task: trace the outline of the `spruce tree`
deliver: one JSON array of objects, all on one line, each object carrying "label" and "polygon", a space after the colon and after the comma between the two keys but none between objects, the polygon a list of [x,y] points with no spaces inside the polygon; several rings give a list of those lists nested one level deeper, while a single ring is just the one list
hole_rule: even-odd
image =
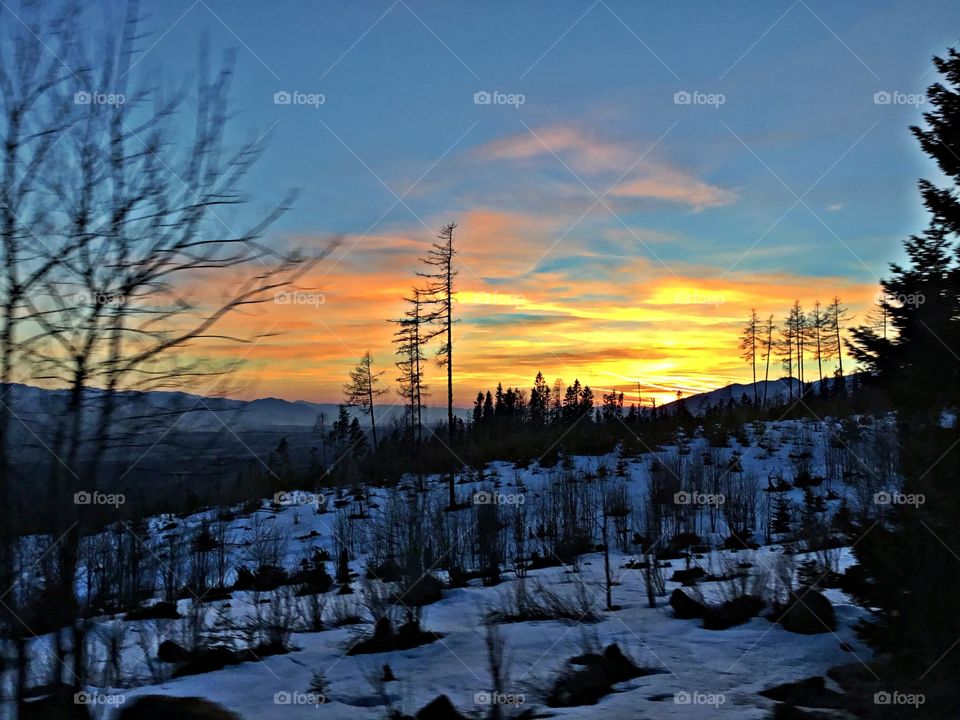
[{"label": "spruce tree", "polygon": [[848,587],[874,616],[860,631],[889,660],[888,667],[905,689],[917,682],[926,696],[926,707],[935,708],[940,717],[955,717],[960,705],[953,683],[960,668],[960,616],[955,605],[960,593],[960,525],[956,521],[960,507],[960,435],[956,423],[944,422],[943,410],[957,407],[960,399],[960,363],[956,354],[960,346],[960,242],[960,53],[951,48],[945,58],[933,58],[943,80],[928,88],[929,111],[924,113],[925,127],[911,127],[923,150],[936,162],[948,183],[943,188],[921,179],[920,192],[930,216],[927,230],[904,241],[907,262],[892,264],[881,303],[888,319],[887,337],[868,325],[853,330],[852,355],[870,372],[869,380],[892,404],[897,413],[903,495],[923,501],[883,506],[879,524],[854,526],[852,534],[858,565],[847,572]]}]

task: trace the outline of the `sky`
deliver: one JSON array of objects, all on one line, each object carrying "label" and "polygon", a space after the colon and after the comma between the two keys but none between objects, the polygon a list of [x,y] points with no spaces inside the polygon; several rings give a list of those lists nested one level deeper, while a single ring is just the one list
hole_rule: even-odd
[{"label": "sky", "polygon": [[[935,78],[929,58],[957,41],[960,2],[807,1],[709,2],[367,0],[350,2],[173,0],[144,2],[143,49],[136,69],[174,83],[194,73],[201,37],[216,50],[236,49],[232,137],[268,137],[267,152],[247,180],[252,202],[228,222],[262,211],[291,188],[301,189],[297,203],[268,233],[269,242],[316,251],[336,235],[342,244],[301,283],[302,302],[267,304],[226,322],[227,329],[257,329],[270,335],[248,347],[210,349],[243,357],[243,395],[336,402],[349,370],[367,349],[392,386],[396,374],[388,318],[400,316],[421,257],[442,225],[456,221],[457,279],[454,373],[457,405],[469,405],[478,391],[504,385],[529,387],[539,369],[547,379],[590,384],[598,393],[613,387],[660,401],[750,378],[751,368],[738,356],[738,332],[752,309],[781,318],[796,297],[806,308],[837,295],[862,319],[904,237],[925,225],[915,181],[938,175],[914,143],[907,126],[921,121],[925,89]],[[427,377],[441,405],[445,370],[431,365]],[[121,18],[119,3],[105,3],[100,12],[108,25]]]}]

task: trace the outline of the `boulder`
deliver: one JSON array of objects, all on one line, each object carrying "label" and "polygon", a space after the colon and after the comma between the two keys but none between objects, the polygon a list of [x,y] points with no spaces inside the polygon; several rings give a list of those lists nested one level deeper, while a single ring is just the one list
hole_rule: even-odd
[{"label": "boulder", "polygon": [[809,587],[803,587],[792,593],[785,607],[781,609],[776,620],[788,631],[800,634],[815,634],[833,631],[836,626],[833,607],[829,600],[821,593]]},{"label": "boulder", "polygon": [[759,695],[775,701],[808,708],[831,709],[846,709],[851,707],[851,701],[850,697],[827,688],[823,677],[815,676],[802,680],[776,686],[760,691]]},{"label": "boulder", "polygon": [[704,618],[704,628],[711,630],[722,630],[745,623],[760,613],[765,605],[764,601],[756,597],[747,595],[734,598],[718,606],[708,607]]},{"label": "boulder", "polygon": [[674,616],[679,619],[687,619],[702,618],[706,615],[707,609],[705,605],[691,598],[685,593],[681,589],[677,588],[672,593],[669,600],[669,603],[674,612]]},{"label": "boulder", "polygon": [[190,653],[180,645],[174,641],[168,639],[160,643],[158,650],[158,659],[163,662],[168,663],[173,663],[182,662],[186,660],[190,657]]},{"label": "boulder", "polygon": [[154,695],[146,695],[135,699],[121,708],[116,720],[198,720],[241,720],[240,716],[210,701],[195,697],[178,697]]},{"label": "boulder", "polygon": [[420,710],[416,716],[416,720],[466,720],[465,716],[461,715],[446,695],[440,695]]}]

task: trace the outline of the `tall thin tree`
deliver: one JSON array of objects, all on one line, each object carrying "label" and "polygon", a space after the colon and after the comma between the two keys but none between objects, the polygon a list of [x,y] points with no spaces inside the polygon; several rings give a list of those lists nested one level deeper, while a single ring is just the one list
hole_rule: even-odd
[{"label": "tall thin tree", "polygon": [[[446,368],[447,380],[447,437],[450,444],[454,443],[455,421],[453,406],[453,303],[454,281],[458,273],[453,266],[453,260],[456,253],[454,246],[454,232],[457,227],[455,223],[449,223],[442,228],[427,254],[421,261],[431,270],[417,274],[427,280],[427,285],[424,291],[425,302],[430,305],[429,321],[436,325],[436,330],[426,336],[427,341],[438,336],[443,338],[443,343],[436,353],[440,366]],[[452,470],[448,478],[449,507],[455,506],[455,479]]]},{"label": "tall thin tree", "polygon": [[765,323],[762,330],[763,354],[765,361],[765,369],[763,399],[762,406],[766,408],[769,379],[770,360],[775,348],[773,334],[777,328],[774,321],[774,317],[771,313]]},{"label": "tall thin tree", "polygon": [[364,353],[355,369],[350,372],[350,380],[344,387],[344,396],[347,404],[361,408],[362,412],[370,417],[371,429],[374,451],[378,450],[378,444],[375,415],[375,399],[386,393],[386,389],[378,387],[380,377],[384,374],[384,371],[374,372],[372,355],[369,350]]},{"label": "tall thin tree", "polygon": [[740,340],[741,358],[746,362],[750,363],[752,369],[753,381],[754,406],[756,407],[759,403],[756,376],[756,366],[758,339],[758,335],[760,328],[760,322],[756,309],[751,309],[751,314],[741,333]]}]

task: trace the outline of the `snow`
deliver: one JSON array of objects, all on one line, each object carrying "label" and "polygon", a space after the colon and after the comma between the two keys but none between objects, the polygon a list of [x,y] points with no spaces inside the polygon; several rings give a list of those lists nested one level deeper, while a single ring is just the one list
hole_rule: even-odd
[{"label": "snow", "polygon": [[[699,718],[707,714],[732,718],[765,718],[772,704],[756,694],[763,688],[824,673],[831,666],[870,659],[870,651],[857,640],[852,628],[865,613],[840,591],[826,591],[837,612],[837,631],[811,636],[791,634],[762,617],[723,631],[704,630],[699,621],[674,619],[666,598],[679,584],[668,580],[674,570],[684,567],[681,559],[665,570],[666,594],[649,609],[642,572],[623,566],[634,557],[611,551],[611,565],[620,582],[612,591],[618,611],[603,611],[603,556],[595,553],[581,557],[579,573],[562,566],[529,572],[528,587],[537,582],[567,595],[576,591],[578,582],[585,582],[595,598],[600,621],[593,624],[555,621],[500,624],[510,662],[505,692],[522,695],[527,705],[543,706],[542,693],[569,657],[582,653],[587,642],[601,648],[615,641],[636,663],[663,671],[624,683],[594,707],[549,709],[556,717],[657,718]],[[292,635],[293,652],[233,666],[211,673],[153,684],[132,631],[124,651],[124,673],[137,678],[136,688],[91,688],[91,692],[128,701],[143,693],[207,697],[251,720],[283,718],[383,718],[385,709],[369,679],[388,663],[398,680],[385,686],[395,707],[410,715],[442,693],[447,695],[462,713],[479,715],[489,708],[473,704],[476,693],[490,690],[483,624],[484,613],[519,580],[508,571],[499,587],[483,587],[476,580],[468,587],[444,591],[444,599],[423,609],[423,628],[444,634],[439,641],[410,650],[359,656],[344,655],[356,633],[369,630],[369,624]],[[755,446],[740,449],[744,474],[757,476],[763,488],[767,477],[791,476],[789,453],[805,447],[811,451],[811,472],[824,474],[827,424],[792,420],[766,426],[766,435],[779,450],[767,452]],[[270,523],[291,538],[284,565],[291,568],[314,546],[333,552],[334,512],[317,513],[313,504],[272,506],[266,499],[255,517],[241,517],[231,522],[231,533],[242,536],[255,522]],[[502,461],[488,466],[485,483],[458,484],[458,494],[465,498],[499,478],[501,493],[519,481],[529,494],[538,492],[559,469],[516,468]],[[734,563],[747,562],[773,572],[783,555],[783,547],[775,545],[752,551],[713,550],[694,562],[715,573]],[[633,498],[640,498],[649,479],[650,454],[628,461],[627,485]],[[313,674],[323,671],[330,687],[323,705],[302,704]],[[595,473],[602,464],[612,471],[618,458],[615,453],[602,457],[572,457],[576,469]],[[229,613],[238,620],[252,611],[252,593],[234,592]],[[723,583],[709,582],[698,586],[707,600],[722,598]],[[177,533],[201,523],[203,514],[177,519]],[[39,656],[49,653],[50,637],[36,639],[31,650]],[[705,439],[691,441],[691,458],[708,450]],[[154,536],[172,519],[168,516],[150,519]],[[443,478],[429,478],[431,492],[446,493]],[[361,574],[366,563],[364,555],[351,561],[351,570]],[[853,562],[848,549],[841,552],[840,569]],[[372,499],[382,502],[387,490],[370,489]],[[721,526],[713,534],[702,531],[718,542],[727,530]],[[97,706],[101,718],[110,718],[111,706]],[[835,482],[832,488],[842,496],[847,488]],[[793,489],[790,497],[799,502],[803,492]],[[342,602],[359,603],[358,593]],[[211,617],[221,603],[209,603]],[[662,448],[665,458],[677,448]],[[315,530],[320,536],[299,539]],[[332,505],[332,490],[323,500]],[[293,697],[289,704],[274,701]],[[128,622],[133,630],[142,623]]]}]

